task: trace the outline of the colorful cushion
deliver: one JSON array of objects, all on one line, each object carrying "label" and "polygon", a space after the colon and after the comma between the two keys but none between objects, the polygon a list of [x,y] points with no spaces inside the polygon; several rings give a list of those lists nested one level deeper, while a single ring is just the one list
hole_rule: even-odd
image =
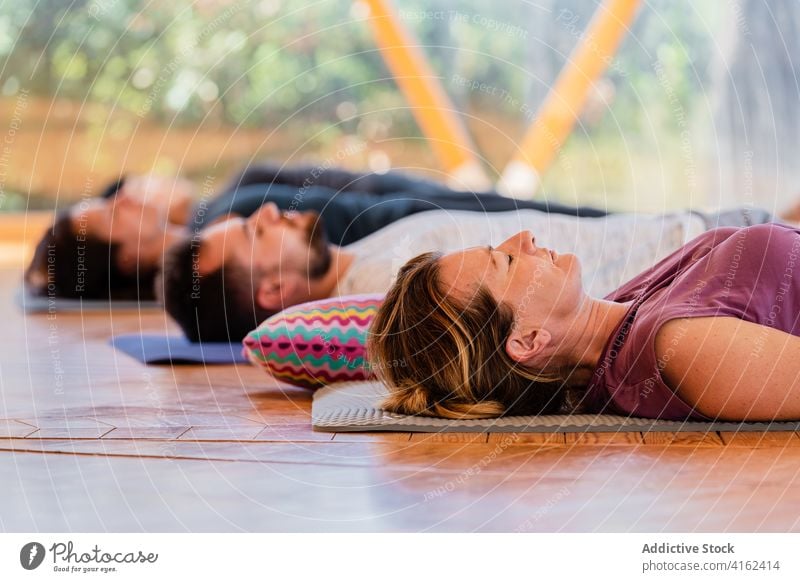
[{"label": "colorful cushion", "polygon": [[244,339],[244,352],[251,362],[260,366],[276,378],[290,384],[310,388],[316,388],[335,382],[365,380],[372,377],[365,365],[365,347],[367,331],[383,300],[383,294],[341,296],[291,307],[270,317]]}]

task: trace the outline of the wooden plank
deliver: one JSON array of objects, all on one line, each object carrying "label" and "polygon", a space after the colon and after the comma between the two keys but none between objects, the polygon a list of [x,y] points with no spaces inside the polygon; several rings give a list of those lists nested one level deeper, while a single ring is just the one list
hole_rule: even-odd
[{"label": "wooden plank", "polygon": [[76,428],[60,427],[47,427],[36,430],[25,438],[38,439],[98,439],[113,430],[113,427]]},{"label": "wooden plank", "polygon": [[205,427],[209,427],[252,428],[262,429],[264,424],[253,421],[233,414],[215,413],[206,413],[189,412],[185,413],[179,413],[161,414],[172,426],[191,426],[192,428]]},{"label": "wooden plank", "polygon": [[71,418],[63,415],[42,415],[31,418],[20,419],[25,423],[35,426],[39,429],[29,434],[27,438],[48,439],[92,439],[99,438],[112,431],[115,427],[90,418],[76,417]]},{"label": "wooden plank", "polygon": [[[0,510],[7,531],[133,531],[322,531],[541,532],[608,531],[644,532],[795,531],[800,497],[797,468],[800,464],[800,449],[682,448],[619,447],[611,460],[601,447],[510,447],[486,464],[479,464],[494,446],[442,447],[362,443],[358,447],[316,444],[309,447],[324,453],[332,448],[341,465],[332,467],[325,458],[307,456],[304,448],[290,444],[246,443],[211,444],[173,441],[144,443],[148,452],[188,454],[196,460],[168,460],[140,457],[139,442],[78,441],[74,446],[86,456],[32,453],[0,453],[0,473],[6,475]],[[444,472],[404,465],[405,456],[424,448],[449,460]],[[34,500],[39,508],[60,502],[65,507],[91,507],[91,511],[32,511]],[[208,462],[196,459],[235,456],[235,450],[248,462]],[[288,460],[275,471],[262,465],[278,457]],[[135,457],[112,457],[102,452],[107,447]],[[73,485],[77,468],[88,478]],[[644,486],[630,489],[644,477]],[[30,447],[33,442],[15,439]],[[89,456],[95,448],[100,456]]]},{"label": "wooden plank", "polygon": [[638,432],[569,432],[565,434],[565,443],[568,445],[635,445],[642,444],[642,435]]},{"label": "wooden plank", "polygon": [[[298,443],[297,441],[270,442],[250,440],[245,441],[215,440],[141,440],[69,439],[65,440],[26,438],[24,439],[0,439],[0,451],[35,452],[129,457],[134,458],[148,457],[170,459],[180,458],[202,460],[266,462],[327,466],[376,466],[375,444],[362,442],[346,443],[335,443],[331,441]],[[385,443],[387,447],[407,447],[406,443]],[[425,468],[427,461],[416,465],[419,469]]]},{"label": "wooden plank", "polygon": [[0,420],[0,438],[20,438],[31,434],[37,430],[36,428],[28,424],[12,420]]},{"label": "wooden plank", "polygon": [[30,425],[40,429],[48,428],[69,429],[75,429],[79,428],[83,429],[100,428],[105,429],[112,428],[115,426],[90,418],[85,418],[78,416],[67,416],[62,414],[58,416],[50,415],[44,415],[35,417],[21,418],[19,421]]},{"label": "wooden plank", "polygon": [[339,442],[408,442],[411,437],[411,433],[403,432],[375,431],[376,432],[344,432],[334,433],[332,440]]},{"label": "wooden plank", "polygon": [[520,142],[516,155],[504,170],[499,186],[500,191],[507,195],[523,198],[533,196],[531,185],[538,187],[540,179],[555,158],[562,145],[569,136],[596,81],[611,63],[619,45],[626,35],[642,0],[607,0],[600,3],[587,27],[578,38],[578,42],[536,113],[528,130]]},{"label": "wooden plank", "polygon": [[724,431],[719,433],[723,442],[727,446],[758,447],[800,447],[800,438],[796,432],[792,431],[749,432],[740,431],[732,432]]},{"label": "wooden plank", "polygon": [[181,434],[178,438],[182,441],[190,440],[193,441],[244,441],[253,440],[264,428],[257,425],[252,426],[206,426],[192,427]]},{"label": "wooden plank", "polygon": [[334,433],[326,432],[314,431],[310,423],[300,423],[286,424],[282,423],[265,426],[254,438],[254,440],[261,441],[284,442],[288,441],[299,442],[319,442],[332,441]]},{"label": "wooden plank", "polygon": [[452,180],[469,188],[480,190],[490,187],[490,182],[485,173],[479,158],[474,154],[475,147],[452,102],[440,82],[438,76],[429,66],[417,40],[398,14],[389,0],[365,0],[370,10],[370,17],[365,21],[371,28],[380,53],[397,84],[429,145]]},{"label": "wooden plank", "polygon": [[652,445],[700,446],[709,447],[723,446],[723,442],[718,433],[714,432],[705,432],[683,431],[674,432],[668,431],[648,431],[643,434],[645,444]]},{"label": "wooden plank", "polygon": [[117,427],[102,436],[102,440],[113,439],[148,440],[150,439],[167,440],[176,439],[190,429],[190,427]]},{"label": "wooden plank", "polygon": [[415,443],[461,444],[482,443],[486,443],[488,438],[487,433],[473,432],[447,432],[425,433],[417,432],[411,434],[410,442]]},{"label": "wooden plank", "polygon": [[560,445],[566,444],[565,433],[490,433],[488,439],[488,443],[499,443],[508,446],[523,444]]}]

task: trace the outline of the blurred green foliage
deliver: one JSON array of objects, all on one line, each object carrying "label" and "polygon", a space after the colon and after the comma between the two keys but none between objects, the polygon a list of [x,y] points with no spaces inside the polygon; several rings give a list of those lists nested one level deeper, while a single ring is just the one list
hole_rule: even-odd
[{"label": "blurred green foliage", "polygon": [[[9,97],[23,85],[34,95],[52,96],[81,103],[95,103],[170,127],[212,125],[257,128],[288,127],[299,145],[312,137],[322,144],[343,134],[356,134],[369,139],[376,125],[359,123],[365,115],[378,116],[380,128],[390,136],[405,139],[420,136],[412,117],[379,55],[364,17],[368,14],[363,3],[340,0],[293,2],[286,0],[176,0],[158,3],[133,0],[5,0],[0,11],[0,92]],[[426,0],[395,0],[403,22],[417,35],[431,64],[460,110],[504,117],[521,132],[532,120],[521,112],[520,102],[534,112],[598,4],[593,1],[542,2],[535,5],[523,1],[487,3],[483,0],[440,0],[433,9]],[[657,0],[644,7],[607,76],[615,89],[603,115],[579,125],[566,150],[574,156],[591,155],[598,142],[636,150],[632,143],[682,131],[676,108],[689,120],[705,96],[713,32],[708,27],[720,8]],[[455,75],[501,88],[516,99],[507,101],[451,82]],[[575,186],[558,178],[545,181],[555,197]],[[593,186],[606,188],[608,176],[600,175]],[[656,61],[663,72],[662,80],[653,72]]]},{"label": "blurred green foliage", "polygon": [[[0,15],[2,78],[23,81],[37,93],[73,99],[97,101],[167,122],[196,124],[212,113],[229,123],[257,126],[274,125],[301,113],[304,119],[327,121],[344,98],[368,110],[403,105],[375,48],[369,29],[358,17],[365,15],[358,2],[327,0],[312,2],[217,0],[160,3],[131,0],[16,0],[4,3]],[[572,29],[550,32],[553,39],[535,37],[525,20],[538,14],[524,2],[490,3],[480,0],[453,0],[437,3],[434,11],[425,0],[399,0],[396,4],[401,16],[426,48],[429,59],[445,81],[453,74],[503,88],[522,99],[529,83],[551,84],[552,79],[533,79],[526,73],[532,60],[548,58],[562,65],[565,55],[534,55],[532,45],[552,53],[552,40],[560,36],[575,45],[572,30],[587,24],[596,2],[575,2],[567,9],[555,3],[549,13],[567,10],[577,17]],[[645,8],[626,43],[631,50],[622,50],[609,74],[620,82],[619,70],[628,73],[617,94],[628,115],[622,120],[634,128],[641,122],[637,113],[645,101],[651,108],[663,101],[664,91],[653,81],[652,62],[660,58],[685,107],[702,83],[710,51],[702,49],[710,40],[701,22],[688,17],[684,3],[661,0]],[[461,91],[460,100],[484,100],[485,95]]]}]

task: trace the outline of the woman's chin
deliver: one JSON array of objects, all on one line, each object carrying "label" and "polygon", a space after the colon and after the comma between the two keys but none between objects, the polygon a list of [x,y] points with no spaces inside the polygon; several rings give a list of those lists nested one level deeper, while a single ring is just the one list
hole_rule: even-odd
[{"label": "woman's chin", "polygon": [[560,255],[556,264],[560,268],[571,275],[580,279],[582,273],[582,266],[578,257],[571,253],[565,253],[564,255]]},{"label": "woman's chin", "polygon": [[557,254],[556,252],[556,257],[554,263],[557,266],[561,268],[571,268],[580,267],[579,261],[577,256],[572,253]]}]

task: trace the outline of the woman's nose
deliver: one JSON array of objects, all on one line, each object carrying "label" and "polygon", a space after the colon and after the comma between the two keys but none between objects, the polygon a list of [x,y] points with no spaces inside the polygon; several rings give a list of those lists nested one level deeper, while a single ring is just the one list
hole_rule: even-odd
[{"label": "woman's nose", "polygon": [[505,250],[509,252],[519,252],[533,254],[536,252],[535,237],[531,231],[524,230],[506,240],[501,246]]}]

